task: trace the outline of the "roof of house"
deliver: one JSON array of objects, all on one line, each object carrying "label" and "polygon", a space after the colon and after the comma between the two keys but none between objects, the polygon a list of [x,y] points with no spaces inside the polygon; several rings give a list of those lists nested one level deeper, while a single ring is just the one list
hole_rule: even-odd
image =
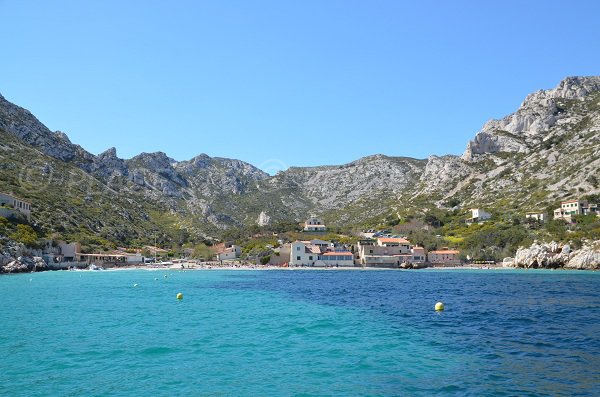
[{"label": "roof of house", "polygon": [[342,251],[344,252],[327,252],[322,255],[325,256],[349,256],[347,255],[353,256],[352,252],[346,251]]},{"label": "roof of house", "polygon": [[382,243],[394,243],[409,244],[411,243],[407,240],[403,238],[378,238],[378,242],[379,241]]},{"label": "roof of house", "polygon": [[11,194],[5,193],[0,191],[0,195],[2,195],[7,196],[19,201],[29,204],[31,204],[31,203],[25,200],[19,198]]},{"label": "roof of house", "polygon": [[458,250],[438,250],[434,251],[430,251],[430,254],[458,254],[461,252]]},{"label": "roof of house", "polygon": [[580,202],[580,200],[575,199],[573,200],[562,201],[561,204],[572,203],[576,202]]},{"label": "roof of house", "polygon": [[311,244],[307,244],[305,248],[305,252],[308,253],[319,254],[321,253],[321,249],[319,246]]}]

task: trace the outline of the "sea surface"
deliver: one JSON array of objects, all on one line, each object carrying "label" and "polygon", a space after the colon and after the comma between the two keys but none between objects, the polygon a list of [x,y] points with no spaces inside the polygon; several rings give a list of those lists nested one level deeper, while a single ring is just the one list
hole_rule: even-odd
[{"label": "sea surface", "polygon": [[[600,396],[600,273],[578,271],[470,270],[368,271],[225,271],[141,271],[51,272],[0,276],[0,396],[429,396],[433,395],[486,396]],[[434,312],[435,302],[444,301],[446,311]],[[181,302],[175,298],[179,291],[185,296]]]}]

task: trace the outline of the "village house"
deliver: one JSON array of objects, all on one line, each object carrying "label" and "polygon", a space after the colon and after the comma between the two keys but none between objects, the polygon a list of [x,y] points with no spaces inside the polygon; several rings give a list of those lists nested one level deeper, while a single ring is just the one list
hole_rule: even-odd
[{"label": "village house", "polygon": [[348,248],[343,245],[337,245],[333,243],[321,240],[312,240],[310,241],[296,241],[291,244],[290,260],[289,262],[290,266],[308,266],[325,267],[348,266],[354,266],[354,254],[346,249]]},{"label": "village house", "polygon": [[426,259],[424,247],[412,247],[409,241],[403,238],[393,237],[380,237],[375,240],[371,239],[360,240],[357,245],[358,261],[360,265],[371,267],[398,267],[402,264],[413,263],[424,263]]},{"label": "village house", "polygon": [[447,247],[443,247],[443,248],[439,250],[431,251],[427,254],[428,262],[432,264],[445,265],[459,265],[462,263],[459,257],[460,251],[448,249]]},{"label": "village house", "polygon": [[561,219],[570,222],[572,221],[572,215],[584,215],[595,214],[600,217],[600,212],[598,208],[598,204],[591,204],[587,202],[579,200],[570,200],[562,202],[560,207],[554,210],[554,219]]},{"label": "village house", "polygon": [[482,209],[478,208],[474,208],[470,209],[471,213],[471,217],[465,220],[467,224],[471,224],[483,222],[490,219],[491,218],[491,214]]},{"label": "village house", "polygon": [[14,216],[16,212],[23,214],[26,218],[28,222],[31,220],[31,204],[28,202],[17,198],[11,195],[4,193],[0,192],[0,216],[7,218]]},{"label": "village house", "polygon": [[221,261],[226,260],[232,260],[236,259],[240,257],[243,249],[239,246],[231,243],[222,243],[215,246],[216,250],[216,256],[217,260]]},{"label": "village house", "polygon": [[306,220],[304,224],[303,231],[308,232],[324,232],[326,231],[326,227],[323,221],[315,216],[311,216],[310,218]]},{"label": "village house", "polygon": [[537,221],[543,223],[547,221],[547,214],[543,212],[527,212],[525,216],[526,219],[536,220]]}]

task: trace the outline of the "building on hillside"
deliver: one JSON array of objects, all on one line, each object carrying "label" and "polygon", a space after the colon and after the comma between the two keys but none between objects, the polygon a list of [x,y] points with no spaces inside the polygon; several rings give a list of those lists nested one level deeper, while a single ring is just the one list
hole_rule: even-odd
[{"label": "building on hillside", "polygon": [[429,263],[441,265],[460,265],[462,262],[459,257],[461,251],[448,249],[447,247],[444,247],[440,250],[430,251],[427,255],[428,261]]},{"label": "building on hillside", "polygon": [[527,212],[525,216],[526,219],[535,220],[539,222],[543,223],[547,221],[547,214],[544,212]]},{"label": "building on hillside", "polygon": [[490,219],[491,218],[491,214],[482,209],[478,208],[474,208],[470,209],[471,213],[471,217],[465,220],[467,224],[471,224],[483,222]]},{"label": "building on hillside", "polygon": [[4,193],[0,192],[0,216],[8,218],[13,216],[17,212],[23,214],[29,222],[31,219],[31,204],[28,202],[17,198],[11,195]]},{"label": "building on hillside", "polygon": [[584,201],[578,200],[570,200],[568,201],[561,202],[561,207],[554,210],[554,219],[561,219],[570,222],[573,215],[584,215],[595,214],[600,217],[600,212],[598,208],[598,204],[592,204]]},{"label": "building on hillside", "polygon": [[306,220],[304,224],[303,231],[308,232],[324,232],[326,231],[326,227],[322,219],[318,218],[313,215],[308,219]]},{"label": "building on hillside", "polygon": [[378,232],[377,230],[373,229],[368,229],[360,232],[360,237],[364,239],[371,239],[375,237],[374,235]]},{"label": "building on hillside", "polygon": [[357,254],[360,265],[368,267],[389,267],[396,268],[403,264],[412,263],[424,263],[426,259],[425,251],[423,247],[415,246],[413,247],[409,241],[403,238],[391,237],[382,237],[375,240],[371,239],[360,240],[357,245]]}]

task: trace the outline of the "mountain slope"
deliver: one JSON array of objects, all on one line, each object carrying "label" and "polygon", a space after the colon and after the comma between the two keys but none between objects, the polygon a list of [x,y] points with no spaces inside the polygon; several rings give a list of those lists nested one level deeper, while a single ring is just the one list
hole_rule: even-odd
[{"label": "mountain slope", "polygon": [[[97,156],[70,142],[65,134],[49,130],[27,111],[0,97],[1,171],[0,190],[11,192],[31,201],[34,207],[34,220],[47,229],[75,234],[84,230],[118,243],[149,238],[148,234],[161,233],[170,240],[200,239],[220,236],[226,228],[254,225],[260,216],[268,215],[272,221],[301,221],[310,213],[321,214],[330,224],[343,226],[369,224],[383,217],[392,217],[425,209],[459,203],[462,209],[480,206],[515,212],[552,207],[557,200],[600,192],[600,77],[567,77],[556,88],[529,94],[516,112],[502,119],[488,121],[468,145],[463,156],[432,156],[425,160],[374,155],[341,166],[293,167],[272,177],[253,166],[240,160],[213,158],[202,154],[188,161],[176,162],[163,153],[143,153],[131,159],[119,159],[114,147]],[[40,194],[39,185],[52,190],[50,195]]]}]

